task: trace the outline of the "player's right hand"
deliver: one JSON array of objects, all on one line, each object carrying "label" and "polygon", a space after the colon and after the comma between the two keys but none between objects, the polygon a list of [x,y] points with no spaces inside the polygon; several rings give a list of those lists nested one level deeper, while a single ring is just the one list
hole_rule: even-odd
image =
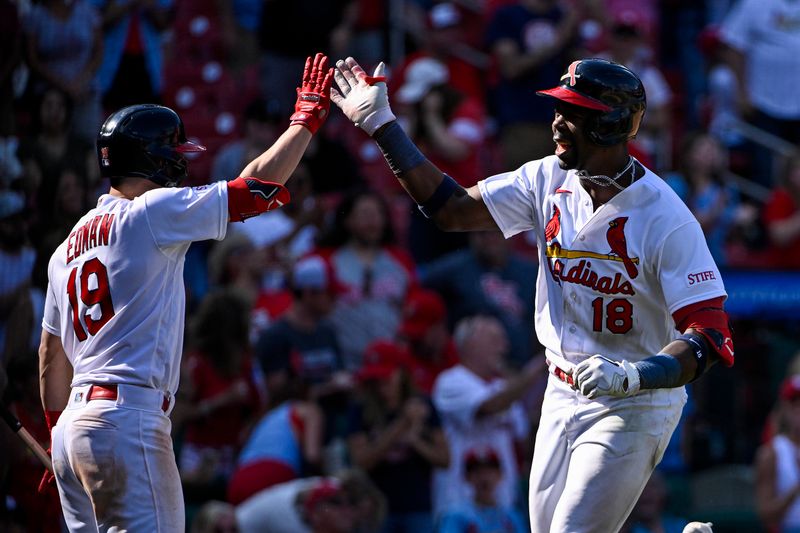
[{"label": "player's right hand", "polygon": [[[55,478],[54,473],[49,470],[50,469],[45,469],[44,471],[38,487],[38,493],[42,494],[46,492],[49,488],[53,486],[55,482]],[[51,450],[49,447],[47,450],[47,454],[51,456]]]},{"label": "player's right hand", "polygon": [[321,53],[317,53],[314,58],[307,57],[301,86],[297,88],[297,98],[294,114],[290,117],[291,125],[298,124],[308,128],[313,135],[318,130],[329,114],[330,102],[330,90],[333,70],[327,67],[328,57]]},{"label": "player's right hand", "polygon": [[339,90],[331,89],[331,99],[353,123],[371,136],[382,126],[397,119],[390,108],[385,80],[385,66],[383,62],[379,63],[374,72],[373,76],[368,76],[363,69],[351,56],[346,59],[337,61],[334,77]]},{"label": "player's right hand", "polygon": [[599,354],[595,354],[574,367],[572,374],[574,381],[574,388],[591,399],[601,396],[624,397],[634,395],[639,391],[640,383],[638,371],[632,364],[627,361],[615,362]]}]

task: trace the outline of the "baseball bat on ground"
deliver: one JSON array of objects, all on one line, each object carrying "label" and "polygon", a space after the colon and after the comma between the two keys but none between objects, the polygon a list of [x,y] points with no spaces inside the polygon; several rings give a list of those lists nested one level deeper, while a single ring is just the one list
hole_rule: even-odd
[{"label": "baseball bat on ground", "polygon": [[38,442],[23,426],[19,420],[4,404],[0,404],[0,416],[8,425],[25,443],[33,453],[51,473],[53,471],[52,462],[50,457]]}]

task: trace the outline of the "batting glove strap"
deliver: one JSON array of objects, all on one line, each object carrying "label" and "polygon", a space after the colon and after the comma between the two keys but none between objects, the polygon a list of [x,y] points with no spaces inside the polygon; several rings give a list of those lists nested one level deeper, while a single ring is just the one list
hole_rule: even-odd
[{"label": "batting glove strap", "polygon": [[640,374],[636,366],[625,360],[618,363],[626,373],[626,382],[624,390],[626,396],[631,396],[637,394],[640,390],[641,385]]},{"label": "batting glove strap", "polygon": [[397,119],[390,108],[387,89],[385,81],[385,65],[382,61],[376,68],[372,76],[368,76],[363,70],[351,57],[345,61],[338,61],[334,77],[339,90],[331,90],[331,97],[334,102],[353,123],[371,136],[382,126]]},{"label": "batting glove strap", "polygon": [[640,389],[640,377],[637,369],[627,361],[614,361],[600,354],[596,354],[578,364],[573,371],[574,388],[590,399],[594,399],[601,396],[624,397],[636,394]]}]

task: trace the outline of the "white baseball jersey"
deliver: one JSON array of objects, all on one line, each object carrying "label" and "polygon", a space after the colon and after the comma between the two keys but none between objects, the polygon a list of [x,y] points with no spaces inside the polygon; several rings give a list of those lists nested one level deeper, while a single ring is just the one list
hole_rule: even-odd
[{"label": "white baseball jersey", "polygon": [[492,216],[507,238],[522,231],[532,230],[536,232],[541,264],[537,281],[535,326],[539,340],[547,348],[547,357],[565,370],[597,352],[615,360],[637,361],[654,355],[678,336],[671,313],[692,303],[726,295],[719,272],[708,249],[699,223],[675,193],[656,175],[647,169],[645,175],[594,211],[590,196],[582,187],[576,172],[560,170],[556,155],[525,164],[515,171],[490,177],[478,183],[480,192]]},{"label": "white baseball jersey", "polygon": [[118,383],[149,387],[175,394],[178,385],[185,316],[185,296],[183,273],[185,255],[192,241],[225,238],[228,217],[227,182],[220,182],[193,188],[162,188],[149,191],[131,201],[111,195],[101,195],[97,206],[82,217],[65,240],[54,252],[48,266],[48,285],[42,326],[50,333],[59,336],[74,370],[72,387],[92,383]]},{"label": "white baseball jersey", "polygon": [[473,448],[492,447],[499,456],[502,472],[502,478],[495,490],[498,506],[513,507],[518,488],[519,473],[515,453],[515,442],[528,434],[529,426],[522,404],[517,401],[506,410],[493,415],[479,418],[475,415],[481,404],[506,386],[505,380],[498,378],[487,381],[460,364],[441,372],[433,386],[432,401],[442,420],[442,426],[449,444],[451,455],[450,466],[446,469],[436,469],[433,481],[433,498],[434,514],[440,516],[443,512],[464,506],[472,500],[472,488],[465,479],[464,464],[466,454]]}]

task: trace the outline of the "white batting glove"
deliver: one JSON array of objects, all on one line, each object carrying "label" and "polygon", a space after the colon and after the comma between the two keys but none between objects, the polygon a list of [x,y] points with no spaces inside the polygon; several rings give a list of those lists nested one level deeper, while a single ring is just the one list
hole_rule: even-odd
[{"label": "white batting glove", "polygon": [[714,523],[708,522],[706,523],[702,522],[698,522],[694,521],[687,524],[684,528],[682,533],[713,533],[712,527]]},{"label": "white batting glove", "polygon": [[640,379],[638,370],[630,363],[624,360],[619,362],[613,361],[601,355],[597,354],[578,364],[573,370],[574,388],[591,399],[601,396],[626,397],[636,394],[640,388]]},{"label": "white batting glove", "polygon": [[331,89],[331,99],[353,123],[371,136],[382,126],[396,119],[389,106],[387,87],[385,81],[385,64],[380,62],[374,72],[373,76],[368,76],[363,69],[351,56],[344,60],[337,61],[334,77],[339,90]]}]

